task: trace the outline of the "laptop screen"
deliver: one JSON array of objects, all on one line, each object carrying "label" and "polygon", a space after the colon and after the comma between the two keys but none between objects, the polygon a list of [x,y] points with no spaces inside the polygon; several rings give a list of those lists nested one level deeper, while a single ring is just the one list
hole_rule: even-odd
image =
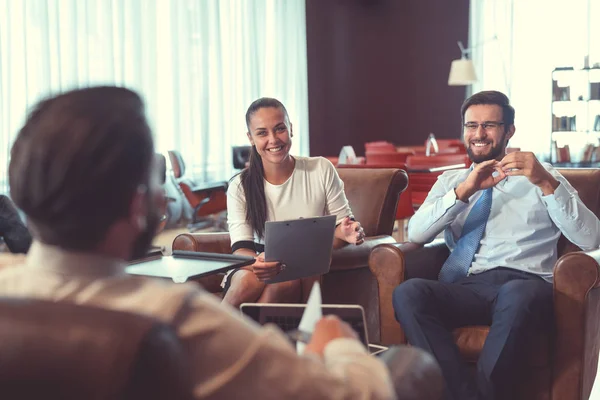
[{"label": "laptop screen", "polygon": [[[304,304],[283,304],[245,303],[240,306],[241,312],[262,325],[269,323],[275,324],[284,332],[290,331],[298,328],[306,305]],[[333,314],[350,325],[357,334],[361,342],[368,348],[368,336],[365,323],[364,310],[359,305],[322,305],[322,315],[328,315]]]}]

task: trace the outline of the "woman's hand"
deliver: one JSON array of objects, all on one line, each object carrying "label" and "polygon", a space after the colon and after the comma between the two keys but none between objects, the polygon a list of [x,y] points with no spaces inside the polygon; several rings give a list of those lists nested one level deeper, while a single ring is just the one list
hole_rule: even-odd
[{"label": "woman's hand", "polygon": [[352,243],[358,245],[363,243],[365,238],[365,233],[359,222],[355,221],[349,217],[345,217],[336,230],[339,230],[339,234],[338,238],[343,240],[348,243]]},{"label": "woman's hand", "polygon": [[255,257],[255,263],[250,266],[250,267],[259,281],[263,282],[270,279],[274,278],[278,274],[285,268],[285,265],[277,261],[271,262],[266,262],[264,258],[264,252]]}]

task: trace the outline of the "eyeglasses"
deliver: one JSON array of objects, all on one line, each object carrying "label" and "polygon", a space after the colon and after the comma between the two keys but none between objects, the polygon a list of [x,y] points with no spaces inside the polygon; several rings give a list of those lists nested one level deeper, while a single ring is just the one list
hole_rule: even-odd
[{"label": "eyeglasses", "polygon": [[480,123],[470,122],[463,124],[464,128],[469,131],[475,131],[477,130],[479,126],[481,126],[483,130],[494,129],[498,128],[500,126],[504,125],[504,122],[491,121],[487,121],[487,122]]}]

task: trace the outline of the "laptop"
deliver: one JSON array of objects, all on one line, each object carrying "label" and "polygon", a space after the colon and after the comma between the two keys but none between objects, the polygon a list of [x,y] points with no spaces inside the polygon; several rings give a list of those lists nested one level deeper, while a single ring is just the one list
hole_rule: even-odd
[{"label": "laptop", "polygon": [[265,225],[265,261],[278,261],[286,265],[286,268],[266,283],[276,283],[325,274],[329,271],[331,259],[336,221],[336,215],[318,217],[302,218],[296,220],[274,221],[267,221]]},{"label": "laptop", "polygon": [[[242,313],[262,325],[269,323],[275,324],[284,332],[292,331],[298,328],[307,304],[280,304],[258,303],[244,303],[239,307]],[[363,344],[373,355],[388,349],[386,347],[377,345],[369,344],[367,328],[364,310],[360,305],[349,305],[325,304],[321,306],[323,316],[332,314],[337,316],[342,320],[349,324],[357,334],[359,339]]]}]

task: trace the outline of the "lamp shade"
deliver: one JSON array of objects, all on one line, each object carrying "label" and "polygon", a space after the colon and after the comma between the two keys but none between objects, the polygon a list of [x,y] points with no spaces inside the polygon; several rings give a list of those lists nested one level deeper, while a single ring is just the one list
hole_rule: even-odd
[{"label": "lamp shade", "polygon": [[460,58],[462,59],[453,60],[451,64],[450,74],[448,80],[448,85],[454,86],[463,85],[468,85],[473,83],[477,81],[474,65],[471,59],[464,58]]}]

